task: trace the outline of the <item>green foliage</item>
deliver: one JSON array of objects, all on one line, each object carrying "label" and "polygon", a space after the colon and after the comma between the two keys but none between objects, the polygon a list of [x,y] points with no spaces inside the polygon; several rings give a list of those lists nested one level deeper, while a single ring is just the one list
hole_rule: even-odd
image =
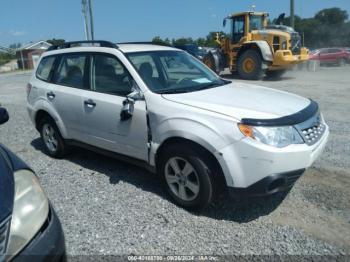
[{"label": "green foliage", "polygon": [[0,66],[7,63],[11,61],[11,60],[16,58],[15,55],[7,53],[4,53],[0,52]]},{"label": "green foliage", "polygon": [[[324,9],[320,11],[312,18],[300,18],[299,16],[295,16],[295,30],[304,36],[304,45],[310,48],[335,47],[333,46],[342,47],[350,46],[350,22],[346,22],[348,18],[348,14],[347,11],[336,8],[330,8],[328,9]],[[290,17],[286,17],[283,22],[283,24],[290,26]],[[275,19],[273,22],[277,21]]]},{"label": "green foliage", "polygon": [[[347,11],[336,8],[330,8],[318,11],[315,16],[311,18],[302,18],[298,16],[295,16],[295,30],[301,34],[304,40],[304,45],[307,47],[312,49],[317,48],[337,46],[338,47],[350,47],[350,22],[346,20],[349,18]],[[196,43],[198,46],[213,47],[217,47],[217,43],[215,42],[216,32],[209,32],[208,36],[195,39],[188,37],[182,37],[171,41],[167,38],[164,40],[158,36],[153,38],[152,42],[156,43],[165,44],[163,43],[177,45]],[[285,17],[282,24],[290,26],[290,17]],[[218,33],[221,36],[228,36],[222,31]],[[272,22],[273,23],[277,22],[275,18]]]},{"label": "green foliage", "polygon": [[152,39],[152,43],[158,44],[161,45],[171,45],[171,41],[167,38],[163,40],[163,39],[160,38],[162,37],[157,36]]},{"label": "green foliage", "polygon": [[[162,39],[161,37],[157,36],[152,39],[152,42],[158,44],[177,45],[193,44],[197,44],[198,46],[209,47],[215,47],[218,45],[215,41],[215,39],[217,32],[210,32],[205,38],[201,37],[194,39],[190,37],[183,37],[176,39],[172,39],[171,42],[168,38]],[[222,31],[218,33],[221,36],[226,36],[226,34]]]},{"label": "green foliage", "polygon": [[45,42],[47,42],[53,45],[61,45],[65,43],[65,40],[63,39],[58,39],[52,38],[54,39],[50,39]]},{"label": "green foliage", "polygon": [[324,9],[320,11],[316,14],[314,18],[324,24],[338,25],[342,25],[348,19],[348,15],[347,11],[343,10],[342,10],[339,8],[331,8],[327,9]]}]

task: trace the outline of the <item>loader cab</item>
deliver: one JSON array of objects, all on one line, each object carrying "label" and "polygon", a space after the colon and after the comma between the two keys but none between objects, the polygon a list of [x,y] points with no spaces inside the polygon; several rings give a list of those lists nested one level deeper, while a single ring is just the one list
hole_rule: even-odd
[{"label": "loader cab", "polygon": [[268,15],[267,13],[249,12],[246,12],[242,13],[234,14],[225,18],[224,23],[224,27],[226,24],[226,20],[231,20],[231,33],[230,31],[231,39],[231,43],[233,44],[237,44],[241,41],[243,37],[247,37],[248,34],[254,30],[260,30],[264,29],[267,25],[267,21]]}]

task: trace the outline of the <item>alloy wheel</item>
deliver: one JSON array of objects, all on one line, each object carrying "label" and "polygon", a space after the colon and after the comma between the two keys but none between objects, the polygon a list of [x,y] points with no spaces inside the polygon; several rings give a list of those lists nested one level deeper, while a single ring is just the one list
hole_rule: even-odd
[{"label": "alloy wheel", "polygon": [[42,131],[43,139],[47,148],[52,152],[56,152],[58,147],[58,142],[56,133],[54,128],[49,124],[44,124],[43,127]]},{"label": "alloy wheel", "polygon": [[173,194],[174,194],[179,198],[184,201],[191,201],[195,199],[198,195],[200,190],[200,184],[198,175],[193,166],[186,160],[182,158],[178,157],[171,157],[167,162],[165,166],[165,178],[168,185]]}]

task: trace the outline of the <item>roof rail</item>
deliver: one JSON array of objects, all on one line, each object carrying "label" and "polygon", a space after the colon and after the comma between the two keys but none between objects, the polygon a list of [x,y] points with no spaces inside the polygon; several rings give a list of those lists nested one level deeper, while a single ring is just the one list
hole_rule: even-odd
[{"label": "roof rail", "polygon": [[138,42],[121,42],[116,44],[147,44],[152,45],[167,46],[172,47],[172,45],[170,44],[165,43],[149,42],[145,41],[142,41]]},{"label": "roof rail", "polygon": [[86,40],[82,41],[76,41],[66,42],[61,45],[55,45],[51,46],[46,50],[49,51],[61,49],[69,48],[78,46],[82,44],[99,44],[101,48],[102,47],[114,48],[118,48],[119,47],[115,44],[111,42],[103,40]]}]

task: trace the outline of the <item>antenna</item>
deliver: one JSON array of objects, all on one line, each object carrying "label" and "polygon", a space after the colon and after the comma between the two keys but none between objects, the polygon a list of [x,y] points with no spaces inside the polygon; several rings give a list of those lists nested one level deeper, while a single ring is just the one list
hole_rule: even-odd
[{"label": "antenna", "polygon": [[257,5],[253,4],[251,6],[251,11],[254,12],[255,12],[256,8],[256,6]]}]

